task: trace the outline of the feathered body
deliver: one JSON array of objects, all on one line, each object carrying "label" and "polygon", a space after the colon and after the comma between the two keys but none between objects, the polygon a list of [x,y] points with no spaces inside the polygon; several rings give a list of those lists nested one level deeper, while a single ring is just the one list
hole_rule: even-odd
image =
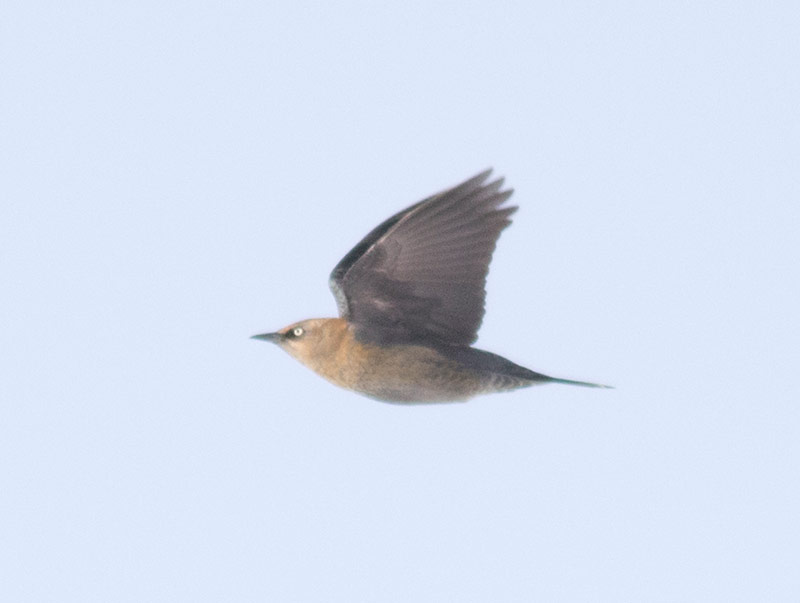
[{"label": "feathered body", "polygon": [[485,279],[499,233],[510,224],[510,217],[517,207],[501,207],[513,191],[502,189],[502,179],[485,184],[489,170],[453,188],[415,204],[381,223],[345,256],[331,273],[330,284],[339,308],[340,318],[312,319],[295,323],[277,332],[256,336],[276,343],[296,359],[336,385],[388,402],[437,402],[467,399],[478,394],[505,391],[538,383],[555,382],[604,388],[596,384],[546,377],[494,354],[472,348],[484,313]]}]

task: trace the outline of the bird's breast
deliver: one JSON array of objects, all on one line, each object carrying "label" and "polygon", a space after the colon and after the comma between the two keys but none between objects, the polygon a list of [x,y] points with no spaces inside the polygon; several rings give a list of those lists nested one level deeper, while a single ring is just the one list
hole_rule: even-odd
[{"label": "bird's breast", "polygon": [[380,400],[400,402],[416,402],[462,400],[480,393],[485,388],[482,376],[468,370],[429,347],[414,345],[380,345],[359,342],[353,335],[352,329],[347,329],[334,349],[326,350],[312,368],[325,378],[337,385]]}]

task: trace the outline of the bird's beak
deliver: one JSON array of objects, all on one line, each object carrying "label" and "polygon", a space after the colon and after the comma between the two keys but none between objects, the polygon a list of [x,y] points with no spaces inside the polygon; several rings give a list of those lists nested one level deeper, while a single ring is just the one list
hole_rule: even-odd
[{"label": "bird's beak", "polygon": [[275,332],[273,333],[268,333],[255,335],[250,338],[255,339],[267,341],[275,343],[279,341],[281,337],[280,333]]}]

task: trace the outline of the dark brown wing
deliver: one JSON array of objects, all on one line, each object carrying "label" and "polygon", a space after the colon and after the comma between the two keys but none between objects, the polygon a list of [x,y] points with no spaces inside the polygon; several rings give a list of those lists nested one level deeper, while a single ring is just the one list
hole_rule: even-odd
[{"label": "dark brown wing", "polygon": [[435,341],[467,345],[475,341],[484,312],[485,282],[491,257],[500,233],[511,221],[509,217],[517,207],[498,207],[512,194],[512,190],[501,191],[503,179],[484,184],[492,170],[488,170],[461,184],[428,198],[396,214],[378,226],[344,257],[331,273],[330,286],[337,300],[340,315],[356,326],[356,333],[360,340],[387,342]]}]

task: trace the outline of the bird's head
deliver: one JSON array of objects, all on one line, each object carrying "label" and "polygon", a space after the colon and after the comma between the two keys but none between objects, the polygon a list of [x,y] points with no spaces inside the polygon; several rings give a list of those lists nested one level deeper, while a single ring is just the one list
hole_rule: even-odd
[{"label": "bird's head", "polygon": [[308,319],[291,324],[275,332],[256,335],[251,338],[268,341],[276,344],[296,359],[304,364],[309,365],[315,356],[327,353],[329,347],[338,343],[335,334],[347,326],[342,319]]}]

